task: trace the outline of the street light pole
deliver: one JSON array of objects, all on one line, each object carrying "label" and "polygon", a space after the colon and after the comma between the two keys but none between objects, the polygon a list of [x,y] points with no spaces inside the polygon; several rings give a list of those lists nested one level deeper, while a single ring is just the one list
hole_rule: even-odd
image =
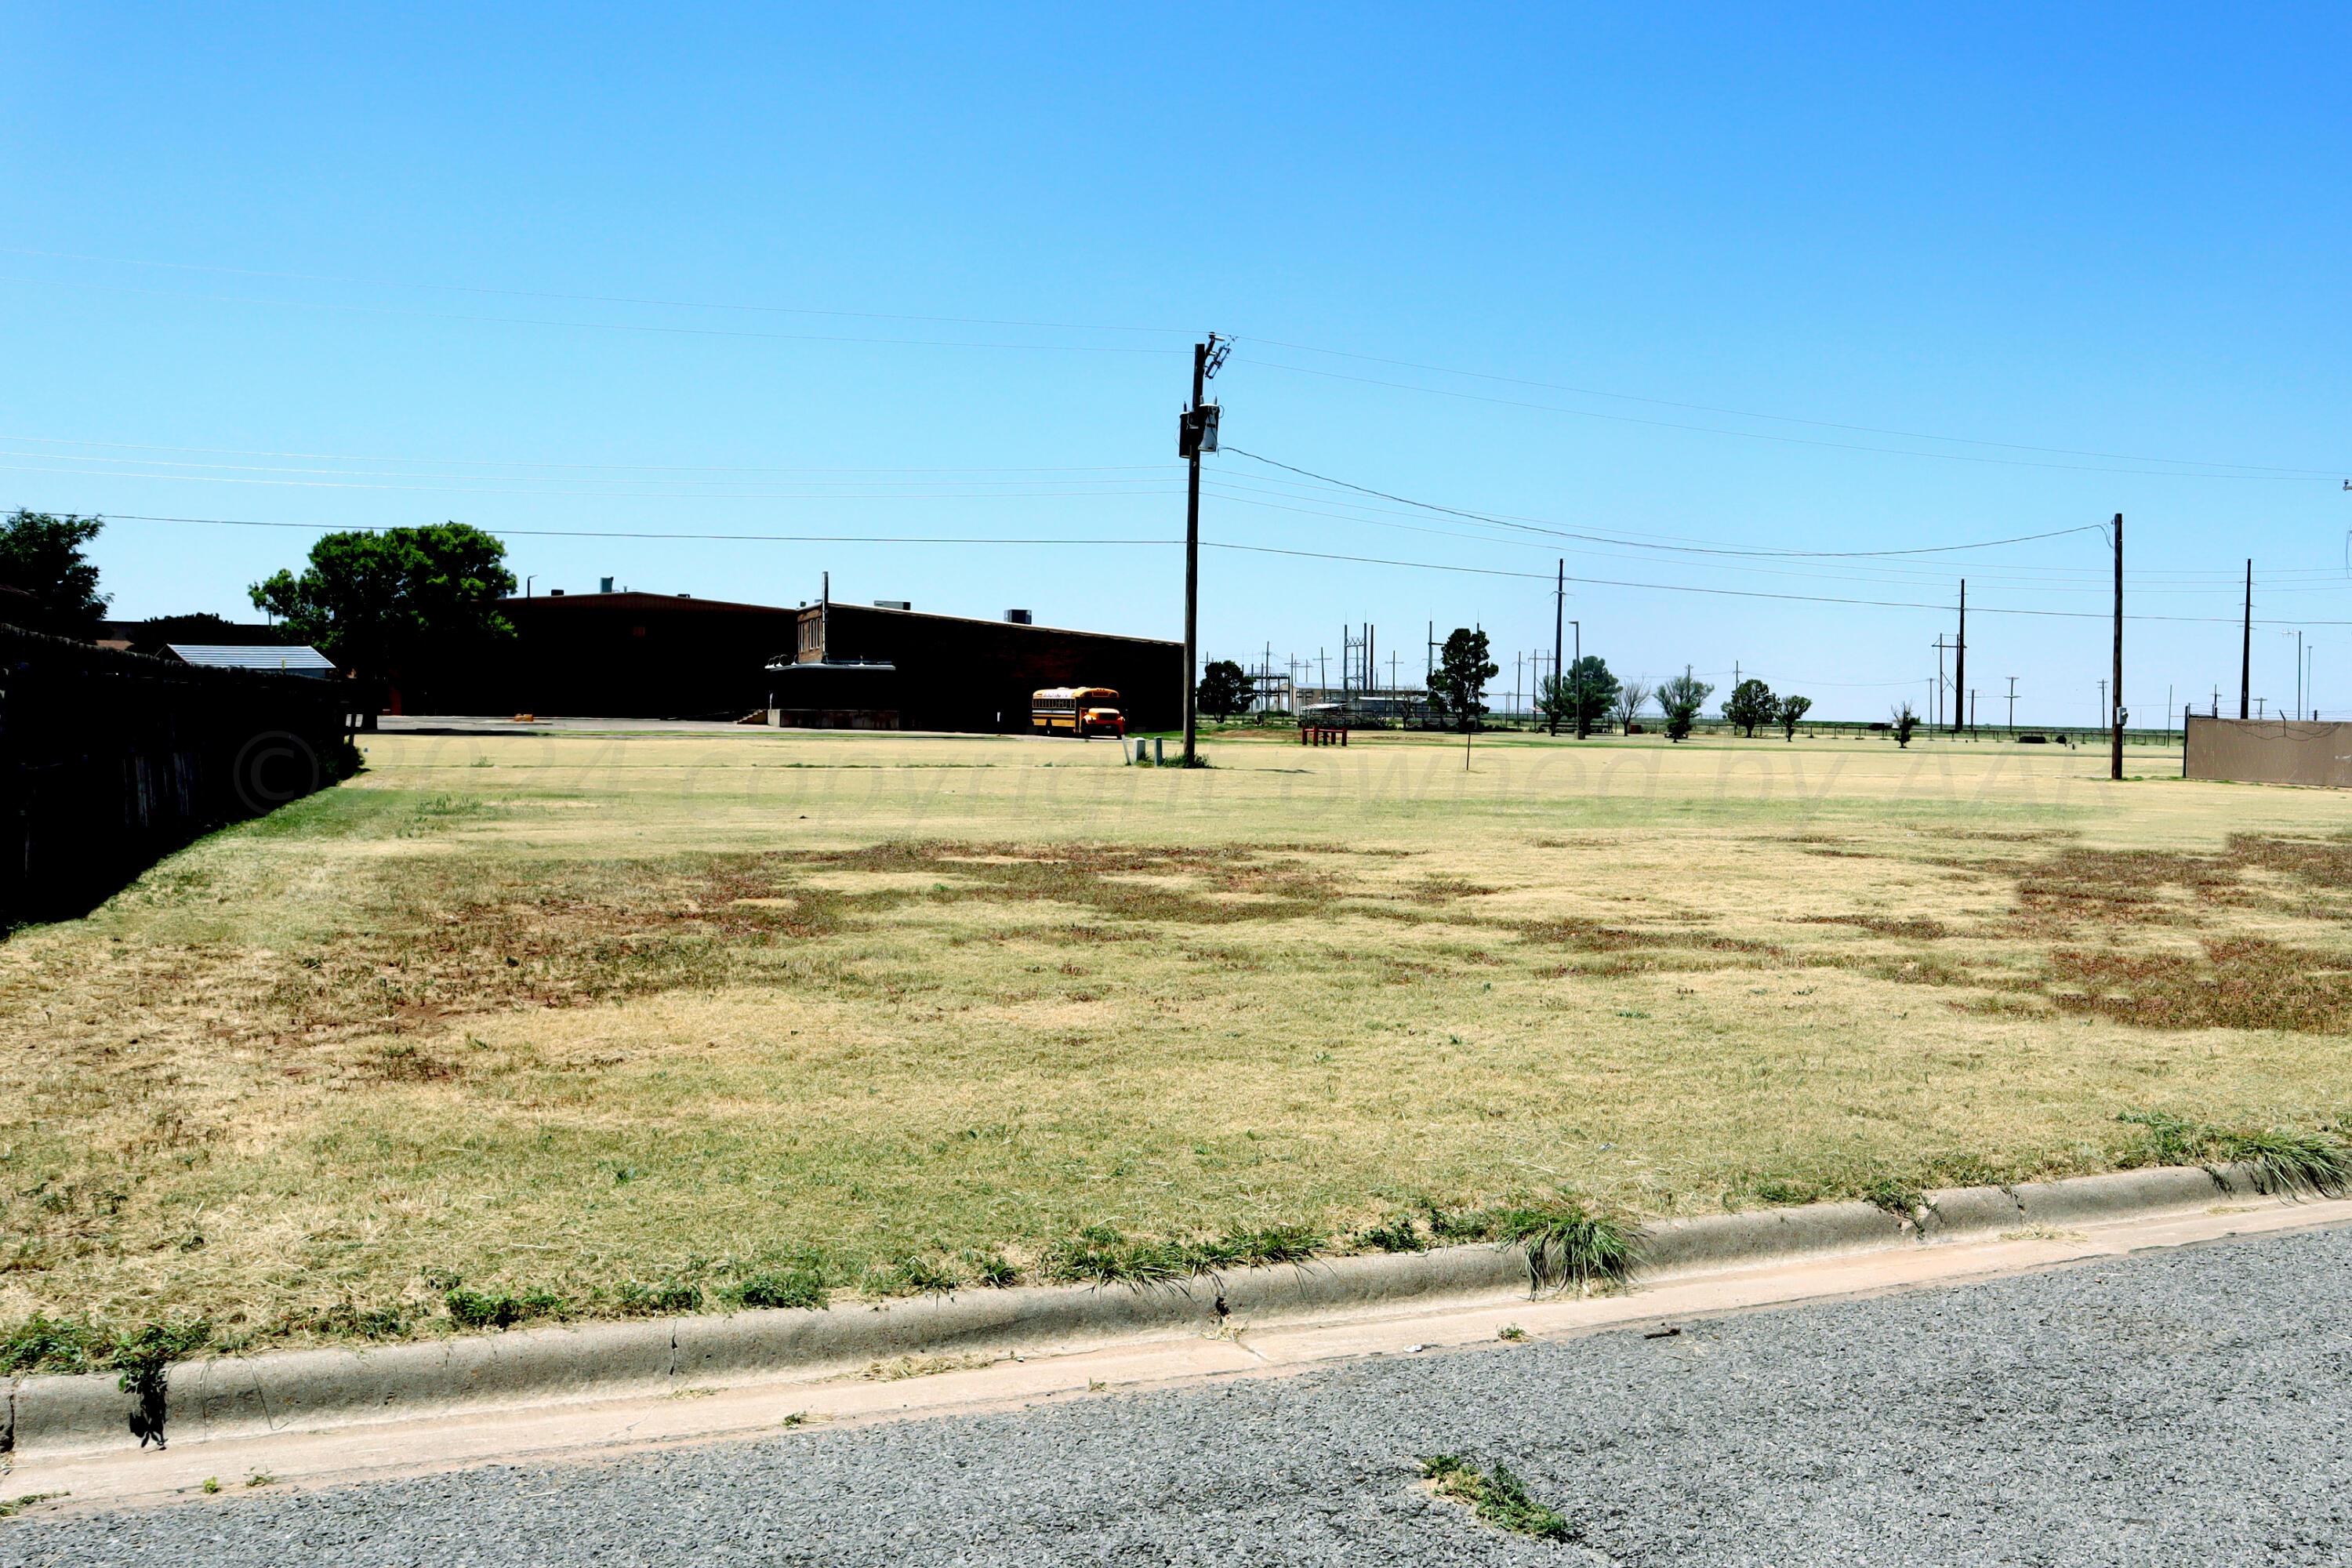
[{"label": "street light pole", "polygon": [[1576,705],[1577,737],[1580,740],[1589,736],[1589,728],[1583,701],[1585,675],[1581,668],[1580,642],[1580,620],[1574,620],[1570,623],[1574,629],[1575,642],[1575,667],[1578,670],[1578,676],[1572,687],[1572,699]]}]

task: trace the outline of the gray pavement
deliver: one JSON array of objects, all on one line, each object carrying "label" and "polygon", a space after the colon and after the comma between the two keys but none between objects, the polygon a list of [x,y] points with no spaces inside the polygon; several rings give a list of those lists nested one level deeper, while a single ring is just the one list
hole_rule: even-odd
[{"label": "gray pavement", "polygon": [[[245,1490],[146,1511],[0,1521],[0,1564],[293,1564],[1199,1563],[2045,1564],[2352,1564],[2352,1230],[2228,1241],[2050,1273],[1727,1318],[1654,1340],[1635,1331],[1364,1362],[1298,1377],[1086,1399],[1019,1413],[896,1423],[540,1468],[498,1468],[302,1494]],[[1574,1544],[1501,1535],[1416,1485],[1415,1458],[1440,1450],[1507,1463],[1576,1527]]]}]

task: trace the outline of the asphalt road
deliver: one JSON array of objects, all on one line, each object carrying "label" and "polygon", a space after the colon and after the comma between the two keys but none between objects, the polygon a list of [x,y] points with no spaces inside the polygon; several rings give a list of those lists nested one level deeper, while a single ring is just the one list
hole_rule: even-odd
[{"label": "asphalt road", "polygon": [[[2040,1275],[1741,1316],[1650,1340],[1638,1331],[1370,1361],[1296,1378],[1089,1398],[1026,1412],[785,1433],[770,1439],[543,1468],[501,1468],[310,1493],[245,1492],[143,1511],[0,1522],[0,1564],[389,1564],[1109,1563],[1130,1564],[1516,1563],[1728,1564],[2352,1564],[2352,1230],[2225,1242]],[[1501,1534],[1417,1485],[1415,1458],[1440,1450],[1507,1463],[1572,1522],[1577,1541],[1559,1545]]]}]

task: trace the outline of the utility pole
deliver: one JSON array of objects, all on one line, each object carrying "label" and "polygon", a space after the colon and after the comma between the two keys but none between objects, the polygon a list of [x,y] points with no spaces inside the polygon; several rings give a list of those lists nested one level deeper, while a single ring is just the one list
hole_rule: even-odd
[{"label": "utility pole", "polygon": [[2124,731],[2127,715],[2123,700],[2124,639],[2124,517],[2120,512],[2114,516],[2114,590],[2111,779],[2119,782],[2123,777]]},{"label": "utility pole", "polygon": [[1213,332],[1194,349],[1191,399],[1180,426],[1180,455],[1189,460],[1185,566],[1184,648],[1185,675],[1182,695],[1182,765],[1188,768],[1196,766],[1196,686],[1199,522],[1202,451],[1216,449],[1216,416],[1204,407],[1205,384],[1223,361],[1225,346]]},{"label": "utility pole", "polygon": [[[1564,558],[1559,560],[1555,603],[1555,624],[1554,670],[1555,679],[1559,676],[1559,659],[1562,647],[1561,626],[1564,610]],[[1557,719],[1554,715],[1549,721],[1549,733],[1556,739],[1558,728]],[[1578,710],[1579,739],[1582,738],[1582,712],[1580,703]]]},{"label": "utility pole", "polygon": [[1973,739],[1977,729],[1976,717],[1977,705],[1979,693],[1972,689],[1968,691],[1968,728]]},{"label": "utility pole", "polygon": [[2007,678],[2010,685],[2010,689],[2007,695],[2008,708],[2008,728],[2011,738],[2015,733],[2014,709],[2017,699],[2016,687],[2016,676]]},{"label": "utility pole", "polygon": [[[1954,684],[1956,695],[1966,689],[1965,651],[1966,647],[1966,581],[1961,579],[1959,584],[1959,615]],[[1961,717],[1957,703],[1950,731],[1957,736],[1961,727]]]},{"label": "utility pole", "polygon": [[2250,558],[2246,563],[2243,634],[2242,650],[2242,678],[2240,719],[2243,721],[2249,717],[2249,706],[2251,658],[2251,605],[2252,563]]}]

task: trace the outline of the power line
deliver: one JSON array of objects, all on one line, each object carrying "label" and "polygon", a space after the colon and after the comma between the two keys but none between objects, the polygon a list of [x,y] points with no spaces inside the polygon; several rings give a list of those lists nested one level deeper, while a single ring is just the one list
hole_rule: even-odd
[{"label": "power line", "polygon": [[[1173,546],[1183,542],[1171,539],[789,534],[528,529],[497,529],[499,536],[695,542],[1108,546]],[[1774,601],[1944,612],[1950,606],[1938,603],[1882,600],[1569,575],[1566,581],[1582,585],[1752,598]],[[1552,582],[1557,574],[1203,540],[1202,548],[1427,571]],[[388,525],[348,525],[110,512],[105,520],[263,528],[315,531],[381,532]],[[1979,614],[2109,621],[2107,613],[1975,605]],[[2238,617],[2135,615],[2126,619],[2147,622],[2238,625]],[[2298,619],[2291,622],[2256,620],[2258,626],[2352,626],[2352,620]]]},{"label": "power line", "polygon": [[[1262,482],[1284,488],[1265,489],[1227,479],[1216,480],[1217,493],[1240,504],[1450,537],[1550,551],[1555,548],[1542,540],[1380,521],[1381,517],[1420,516],[1419,512],[1369,506],[1331,494],[1335,487],[1305,483],[1268,475]],[[2105,570],[2038,563],[1972,563],[1971,571],[1990,580],[2001,580],[2039,591],[2104,591]],[[2130,573],[2131,579],[2152,584],[2144,592],[2195,592],[2212,587],[2236,588],[2236,575],[2199,570],[2146,569]],[[1879,563],[1874,570],[1906,576],[1898,579],[1929,577],[1939,584],[1948,578],[1949,565],[1892,560]],[[2351,574],[2334,566],[2322,568],[2280,569],[2269,574],[2326,577],[2327,583],[2287,591],[2339,591]],[[1284,501],[1314,502],[1345,510],[1244,500],[1252,496],[1274,496]],[[1643,538],[1671,540],[1676,535],[1646,535],[1609,542],[1640,545]],[[2037,584],[2033,578],[2094,578],[2097,581]],[[1636,559],[1598,551],[1571,552],[1602,558]],[[1773,568],[1748,564],[1743,570],[1769,572]]]},{"label": "power line", "polygon": [[[882,543],[903,544],[1070,545],[1108,546],[1176,544],[1181,541],[1161,539],[973,536],[926,536],[563,530],[500,528],[495,531],[499,537],[519,537],[698,542]],[[381,533],[394,525],[329,524],[254,520],[110,513],[104,520],[210,525],[333,532]]]},{"label": "power line", "polygon": [[[1423,526],[1308,506],[1251,499],[1247,487],[1233,488],[1220,485],[1208,491],[1231,504],[1424,534],[1440,538],[1546,551],[1556,549],[1540,540],[1472,532],[1441,526]],[[1899,563],[1884,563],[1875,574],[1868,568],[1795,570],[1740,561],[1736,569],[1744,573],[1818,581],[1840,581],[1916,586],[1931,581],[1940,585],[1949,580],[1947,573],[1930,578],[1916,569],[1906,574]],[[2047,594],[2105,592],[2097,584],[2017,580],[2000,572],[1979,573],[1980,580],[2000,584],[2016,592]],[[2165,586],[2138,589],[2146,595],[2198,595],[2220,591],[2219,586]],[[1579,557],[1603,560],[1642,560],[1646,558],[1606,550],[1570,548],[1565,552]],[[1734,569],[1731,563],[1691,563],[1717,569]],[[2338,592],[2341,587],[2279,591]]]},{"label": "power line", "polygon": [[474,458],[436,458],[182,446],[18,434],[0,434],[0,441],[212,456],[272,458],[320,461],[394,463],[451,467],[509,468],[613,471],[710,473],[861,474],[1101,473],[1139,471],[1175,473],[1181,464],[1155,464],[968,467],[929,466],[803,468],[743,465],[669,465],[569,462],[561,460]]},{"label": "power line", "polygon": [[2099,532],[2098,525],[2085,525],[1974,543],[1874,551],[1822,551],[1744,548],[1713,545],[1657,543],[1541,526],[1455,508],[1422,501],[1311,471],[1227,445],[1225,451],[1344,489],[1425,510],[1499,526],[1601,543],[1682,552],[1769,558],[1790,557],[1832,559],[1903,557],[1953,552],[2055,538],[2085,531]]},{"label": "power line", "polygon": [[837,492],[698,492],[683,495],[674,490],[561,489],[518,490],[505,486],[428,483],[394,484],[324,479],[248,478],[226,475],[124,472],[0,463],[0,471],[68,475],[80,479],[110,479],[163,482],[431,494],[480,494],[528,499],[750,500],[910,500],[1097,499],[1167,493],[1139,489],[1092,490],[1060,489],[1025,492],[1003,490],[976,492],[927,491],[896,494],[866,494]]},{"label": "power line", "polygon": [[[1574,576],[1566,580],[1578,584],[1864,607],[1881,607],[1947,612],[1950,605],[1937,603],[1890,601]],[[1556,574],[1244,544],[1202,541],[1204,547],[1302,558],[1524,579],[1551,583]],[[2112,616],[2103,612],[1976,606],[1978,613],[2108,622]],[[2151,622],[2237,625],[2236,617],[2138,615],[2126,619]],[[2292,623],[2256,621],[2255,625],[2352,626],[2352,621],[2303,620]]]}]

